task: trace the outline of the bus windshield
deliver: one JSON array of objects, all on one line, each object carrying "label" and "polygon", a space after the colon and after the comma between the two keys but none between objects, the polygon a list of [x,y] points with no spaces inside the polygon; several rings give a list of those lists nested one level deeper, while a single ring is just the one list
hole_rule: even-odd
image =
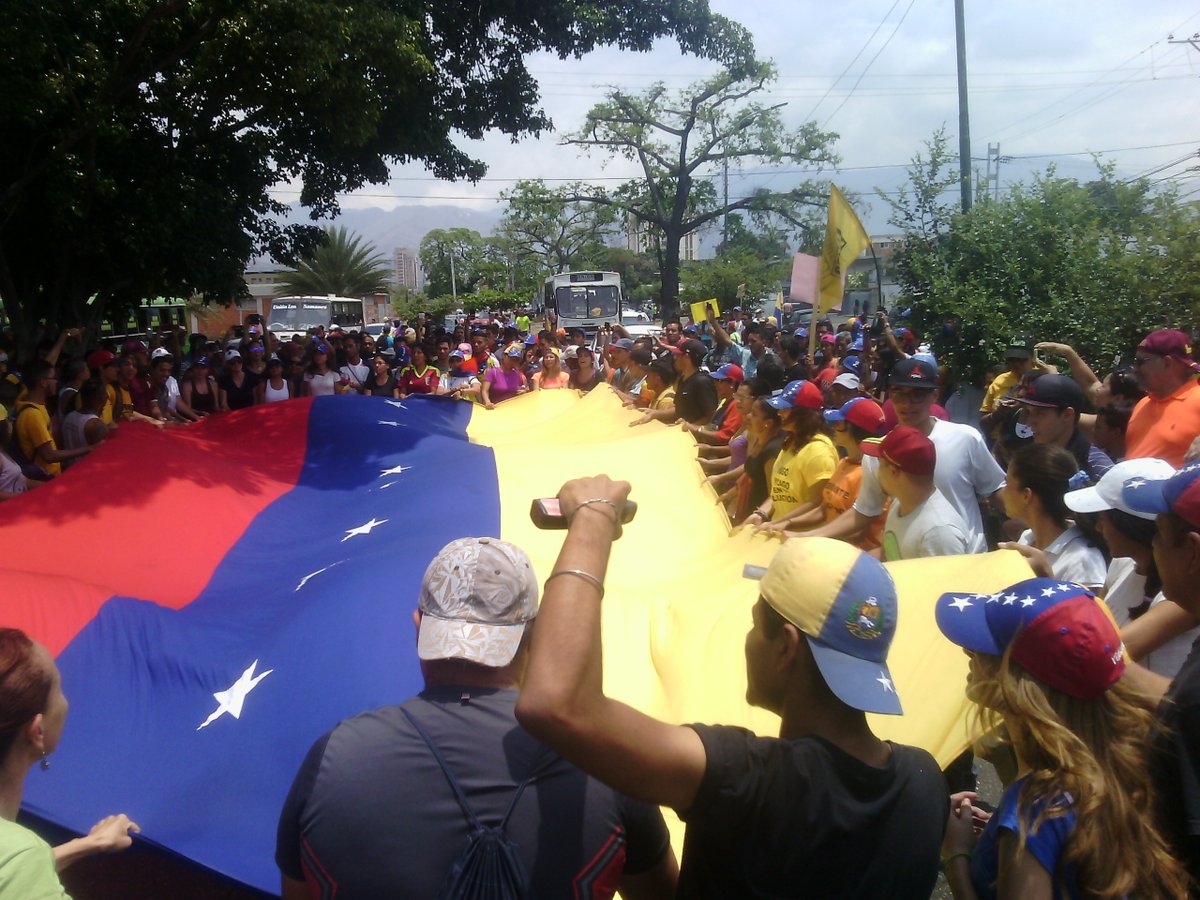
[{"label": "bus windshield", "polygon": [[305,332],[318,326],[327,327],[330,323],[330,301],[289,301],[285,300],[273,302],[269,316],[269,329],[274,332]]},{"label": "bus windshield", "polygon": [[616,285],[606,284],[577,285],[561,286],[554,290],[558,316],[565,319],[591,319],[603,317],[616,318],[618,314],[619,290]]}]

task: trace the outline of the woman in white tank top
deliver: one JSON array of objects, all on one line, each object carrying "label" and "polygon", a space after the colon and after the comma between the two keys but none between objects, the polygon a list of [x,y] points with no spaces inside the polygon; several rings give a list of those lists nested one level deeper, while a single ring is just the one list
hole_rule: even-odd
[{"label": "woman in white tank top", "polygon": [[270,403],[291,399],[291,392],[289,384],[283,375],[283,362],[273,354],[267,363],[265,378],[257,385],[258,396],[257,403]]}]

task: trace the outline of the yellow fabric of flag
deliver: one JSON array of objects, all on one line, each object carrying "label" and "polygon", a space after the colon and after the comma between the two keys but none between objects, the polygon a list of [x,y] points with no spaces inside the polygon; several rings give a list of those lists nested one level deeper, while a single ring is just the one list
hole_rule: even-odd
[{"label": "yellow fabric of flag", "polygon": [[848,267],[870,244],[870,239],[850,204],[836,186],[831,186],[825,239],[820,264],[818,311],[826,312],[841,302],[844,293],[845,273]]}]

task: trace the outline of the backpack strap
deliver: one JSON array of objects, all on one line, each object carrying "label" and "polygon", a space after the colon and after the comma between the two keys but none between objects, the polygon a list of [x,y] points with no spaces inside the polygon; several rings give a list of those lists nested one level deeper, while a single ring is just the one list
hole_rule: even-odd
[{"label": "backpack strap", "polygon": [[[482,830],[483,826],[470,805],[460,785],[451,772],[437,745],[419,720],[405,707],[401,706],[400,710],[416,730],[431,752],[451,787],[462,810],[473,830]],[[542,774],[542,770],[555,758],[548,750],[544,750],[530,774],[518,784],[499,826],[499,830],[505,830],[509,820],[525,788]]]}]

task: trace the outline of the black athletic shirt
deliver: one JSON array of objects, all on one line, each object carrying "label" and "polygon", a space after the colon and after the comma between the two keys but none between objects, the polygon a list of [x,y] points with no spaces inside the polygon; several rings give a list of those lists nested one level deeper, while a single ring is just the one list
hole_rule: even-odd
[{"label": "black athletic shirt", "polygon": [[791,740],[764,738],[737,727],[692,725],[705,746],[707,767],[692,808],[680,816],[687,824],[678,896],[692,898],[927,898],[934,888],[949,804],[945,780],[933,757],[921,749],[895,744],[886,767],[871,767],[818,737]]},{"label": "black athletic shirt", "polygon": [[1192,650],[1179,670],[1157,712],[1160,725],[1154,733],[1149,768],[1155,787],[1154,794],[1160,816],[1159,823],[1164,835],[1173,845],[1176,855],[1187,868],[1192,879],[1200,882],[1200,652],[1194,644]]},{"label": "black athletic shirt", "polygon": [[[448,869],[468,841],[469,825],[432,753],[396,706],[371,711],[342,722],[313,746],[300,768],[283,809],[278,830],[276,861],[283,874],[317,885],[320,897],[353,898],[434,897]],[[669,837],[659,809],[625,798],[550,752],[517,724],[514,714],[517,691],[460,687],[429,689],[404,704],[430,734],[484,825],[498,826],[518,783],[535,770],[543,773],[525,789],[509,823],[508,835],[519,847],[537,898],[610,898],[622,873],[637,874],[656,867],[668,849]]]}]

